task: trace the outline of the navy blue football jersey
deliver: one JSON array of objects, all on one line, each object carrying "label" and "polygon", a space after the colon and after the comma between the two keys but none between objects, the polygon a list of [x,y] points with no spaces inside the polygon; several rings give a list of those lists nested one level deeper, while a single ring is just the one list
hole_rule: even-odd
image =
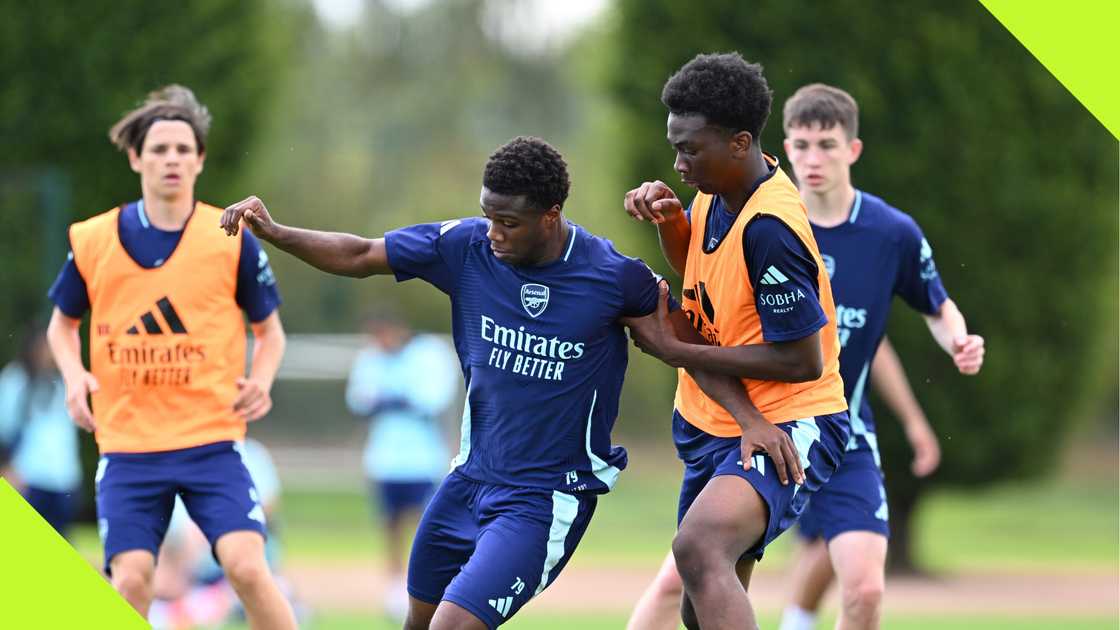
[{"label": "navy blue football jersey", "polygon": [[451,297],[452,331],[467,389],[461,432],[461,449],[451,464],[469,478],[488,483],[547,488],[567,492],[608,492],[627,462],[626,450],[610,443],[627,362],[628,340],[619,317],[648,315],[656,309],[659,279],[642,261],[619,254],[611,243],[571,223],[563,256],[543,266],[515,266],[496,259],[489,245],[487,220],[479,217],[406,227],[385,234],[389,263],[398,281],[420,277]]},{"label": "navy blue football jersey", "polygon": [[870,366],[885,331],[893,297],[897,295],[922,314],[935,314],[947,297],[935,264],[931,247],[913,218],[873,195],[857,190],[848,221],[835,227],[825,228],[813,225],[813,231],[831,280],[841,347],[840,368],[850,409],[852,432],[849,448],[868,447],[878,455],[874,424],[866,392]]}]

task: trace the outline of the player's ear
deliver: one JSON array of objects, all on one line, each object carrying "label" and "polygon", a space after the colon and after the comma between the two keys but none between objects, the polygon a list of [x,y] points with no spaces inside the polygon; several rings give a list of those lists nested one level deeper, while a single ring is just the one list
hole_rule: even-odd
[{"label": "player's ear", "polygon": [[204,151],[199,151],[198,170],[196,174],[201,174],[202,170],[203,171],[205,159],[206,155]]},{"label": "player's ear", "polygon": [[754,139],[750,132],[743,130],[732,135],[730,142],[732,153],[737,157],[746,157],[754,143]]},{"label": "player's ear", "polygon": [[850,158],[849,165],[853,164],[858,160],[862,153],[863,145],[862,140],[858,138],[855,138],[850,141]]},{"label": "player's ear", "polygon": [[557,204],[545,211],[545,219],[549,226],[553,226],[557,225],[561,219],[562,215],[561,205]]},{"label": "player's ear", "polygon": [[127,153],[131,170],[137,173],[141,173],[141,162],[137,150],[132,147],[128,147]]}]

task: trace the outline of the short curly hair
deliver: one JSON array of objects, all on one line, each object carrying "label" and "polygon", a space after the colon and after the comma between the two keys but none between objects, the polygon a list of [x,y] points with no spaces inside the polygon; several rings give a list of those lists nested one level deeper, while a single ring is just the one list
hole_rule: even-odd
[{"label": "short curly hair", "polygon": [[757,140],[765,126],[771,109],[773,94],[763,74],[762,65],[755,63],[749,63],[737,52],[698,55],[678,70],[664,85],[661,100],[671,113],[679,115],[703,115],[708,122],[735,132],[746,130]]},{"label": "short curly hair", "polygon": [[484,168],[483,185],[491,191],[500,194],[516,196],[524,195],[531,206],[542,211],[557,206],[562,208],[570,189],[570,183],[566,162],[558,151],[548,143],[540,138],[528,136],[518,136],[497,149],[489,158]]},{"label": "short curly hair", "polygon": [[139,153],[142,149],[148,131],[154,123],[163,120],[176,120],[185,122],[190,125],[195,136],[198,153],[204,153],[206,141],[212,118],[208,109],[200,103],[190,89],[175,83],[150,92],[143,104],[129,112],[109,130],[109,139],[122,151],[132,149]]}]

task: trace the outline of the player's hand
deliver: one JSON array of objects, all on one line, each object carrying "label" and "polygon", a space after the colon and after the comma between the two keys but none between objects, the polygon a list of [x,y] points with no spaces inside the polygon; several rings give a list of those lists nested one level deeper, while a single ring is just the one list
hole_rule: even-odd
[{"label": "player's hand", "polygon": [[90,433],[97,429],[89,403],[89,395],[99,390],[99,383],[92,373],[83,370],[79,373],[69,378],[64,378],[67,411],[75,424]]},{"label": "player's hand", "polygon": [[624,208],[630,216],[639,221],[648,221],[659,224],[673,218],[683,211],[682,204],[675,194],[667,185],[660,181],[644,183],[637,188],[627,192],[624,198]]},{"label": "player's hand", "polygon": [[251,378],[240,377],[237,381],[239,392],[233,404],[233,410],[247,421],[252,421],[260,419],[272,408],[272,404],[269,389],[258,381]]},{"label": "player's hand", "polygon": [[983,337],[978,335],[966,335],[955,338],[952,345],[953,350],[952,357],[955,365],[962,374],[969,375],[976,375],[982,367],[985,350]]},{"label": "player's hand", "polygon": [[659,294],[656,309],[652,314],[646,316],[621,318],[621,323],[629,328],[631,337],[635,345],[645,353],[655,357],[673,367],[681,367],[676,364],[674,350],[679,343],[668,313],[668,282],[662,281],[658,284]]},{"label": "player's hand", "polygon": [[257,196],[251,196],[226,208],[221,216],[220,227],[230,236],[237,235],[242,220],[253,234],[262,239],[269,240],[275,230],[276,226],[263,202]]},{"label": "player's hand", "polygon": [[750,470],[752,466],[752,456],[757,452],[765,452],[773,462],[779,479],[786,486],[791,478],[798,484],[804,484],[804,474],[797,448],[788,434],[780,428],[762,418],[746,424],[741,439],[741,453],[743,469]]},{"label": "player's hand", "polygon": [[914,475],[919,478],[928,476],[936,470],[940,462],[941,453],[938,438],[924,418],[921,422],[911,422],[906,425],[906,435],[914,453],[911,468]]}]

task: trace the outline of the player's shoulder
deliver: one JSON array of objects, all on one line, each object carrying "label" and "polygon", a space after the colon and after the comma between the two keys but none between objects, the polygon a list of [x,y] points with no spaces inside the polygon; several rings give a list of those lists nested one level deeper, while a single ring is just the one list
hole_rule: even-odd
[{"label": "player's shoulder", "polygon": [[489,240],[486,235],[489,229],[489,221],[483,217],[462,217],[443,221],[438,223],[439,229],[439,238],[446,242],[469,246],[483,244],[489,244]]},{"label": "player's shoulder", "polygon": [[121,204],[82,220],[72,223],[70,228],[82,231],[87,231],[98,228],[103,228],[109,225],[115,227],[121,210],[125,204]]},{"label": "player's shoulder", "polygon": [[893,240],[898,240],[910,237],[920,233],[920,229],[916,221],[912,216],[876,195],[863,191],[859,191],[859,210],[860,214],[857,218],[858,223],[880,232]]},{"label": "player's shoulder", "polygon": [[219,217],[224,211],[224,209],[204,202],[198,201],[195,206],[194,212],[198,213],[201,215]]},{"label": "player's shoulder", "polygon": [[784,210],[794,212],[804,212],[804,207],[797,187],[781,167],[777,166],[772,170],[770,175],[758,188],[754,193],[763,212]]},{"label": "player's shoulder", "polygon": [[[593,233],[578,225],[572,224],[573,228],[578,230],[572,247],[580,247],[584,258],[584,262],[605,273],[612,275],[648,270],[646,263],[639,258],[629,256],[619,251],[611,240]],[[579,243],[582,237],[583,243]]]},{"label": "player's shoulder", "polygon": [[80,221],[72,223],[68,231],[68,236],[72,251],[86,255],[107,251],[116,237],[119,227],[120,213],[125,204],[122,204]]}]

